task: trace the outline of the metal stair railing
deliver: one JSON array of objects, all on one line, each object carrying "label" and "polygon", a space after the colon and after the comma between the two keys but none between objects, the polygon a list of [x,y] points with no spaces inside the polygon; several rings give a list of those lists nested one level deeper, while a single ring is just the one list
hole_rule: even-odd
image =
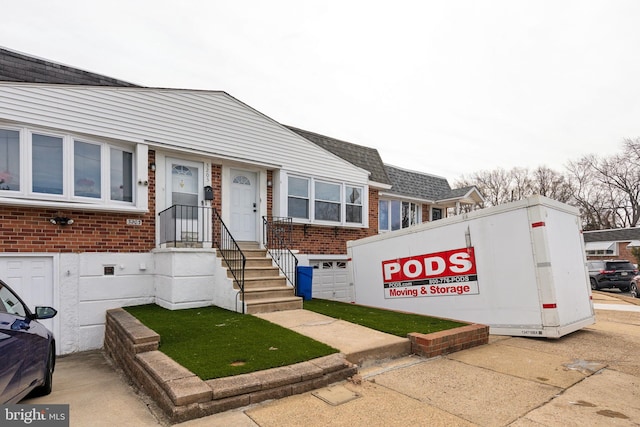
[{"label": "metal stair railing", "polygon": [[211,235],[211,222],[209,219],[211,216],[211,207],[205,207],[182,205],[174,205],[159,213],[160,244],[167,244],[175,246],[194,247],[201,247],[206,243],[210,243]]},{"label": "metal stair railing", "polygon": [[298,263],[298,259],[293,253],[290,248],[292,241],[292,218],[288,217],[274,217],[268,218],[263,215],[263,242],[269,254],[294,289],[297,296],[297,279],[296,275]]},{"label": "metal stair railing", "polygon": [[[242,313],[245,314],[245,290],[244,281],[246,262],[246,257],[222,220],[217,210],[214,207],[213,212],[214,230],[213,243],[215,248],[219,250],[233,277],[239,289],[237,296],[242,295]],[[236,312],[237,310],[238,299],[236,296]],[[216,223],[219,225],[217,228]]]}]

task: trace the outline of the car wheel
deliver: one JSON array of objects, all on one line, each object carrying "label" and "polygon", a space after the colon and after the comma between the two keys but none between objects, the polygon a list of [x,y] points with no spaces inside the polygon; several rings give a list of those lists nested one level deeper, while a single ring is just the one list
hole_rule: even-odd
[{"label": "car wheel", "polygon": [[33,396],[44,396],[50,394],[52,390],[52,381],[54,366],[55,351],[53,346],[50,346],[47,359],[46,372],[45,371],[44,381],[43,385],[36,388],[33,392]]},{"label": "car wheel", "polygon": [[638,293],[638,291],[636,283],[632,283],[630,286],[630,292],[631,296],[635,298],[639,298],[640,296]]},{"label": "car wheel", "polygon": [[590,281],[591,285],[591,289],[594,290],[599,290],[596,280],[593,278],[591,278]]}]

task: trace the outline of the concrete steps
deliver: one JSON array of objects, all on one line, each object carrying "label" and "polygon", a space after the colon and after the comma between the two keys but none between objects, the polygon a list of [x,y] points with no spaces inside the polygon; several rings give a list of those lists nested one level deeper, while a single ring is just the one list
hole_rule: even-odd
[{"label": "concrete steps", "polygon": [[[280,275],[279,267],[274,266],[265,249],[260,249],[257,243],[249,242],[240,242],[239,245],[246,258],[244,288],[245,286],[244,299],[247,314],[264,313],[279,311],[303,309],[302,298],[296,296],[293,287],[289,286],[285,277]],[[228,269],[227,277],[234,278]],[[234,288],[239,289],[234,281]]]}]

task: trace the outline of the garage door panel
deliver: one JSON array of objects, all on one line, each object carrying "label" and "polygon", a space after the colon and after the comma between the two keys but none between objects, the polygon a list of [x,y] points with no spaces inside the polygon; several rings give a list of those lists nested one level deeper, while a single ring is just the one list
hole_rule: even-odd
[{"label": "garage door panel", "polygon": [[324,260],[322,261],[312,261],[310,264],[314,267],[313,274],[313,297],[318,298],[348,302],[352,302],[354,299],[352,287],[348,285],[346,265],[346,261],[342,260]]},{"label": "garage door panel", "polygon": [[[53,259],[49,257],[0,257],[0,278],[6,282],[10,287],[16,291],[31,310],[38,306],[53,306],[55,309],[53,290]],[[57,322],[57,318],[40,321],[52,332],[54,327],[54,322]]]}]

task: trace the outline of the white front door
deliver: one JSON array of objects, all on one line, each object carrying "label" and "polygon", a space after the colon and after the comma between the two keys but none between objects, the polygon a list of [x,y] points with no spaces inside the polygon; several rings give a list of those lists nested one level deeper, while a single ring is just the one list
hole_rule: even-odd
[{"label": "white front door", "polygon": [[237,241],[257,241],[257,236],[258,205],[256,194],[257,182],[257,173],[238,170],[231,170],[231,200],[230,223],[230,231],[233,237]]},{"label": "white front door", "polygon": [[175,219],[175,236],[177,241],[206,241],[208,236],[204,235],[202,222],[204,218],[201,211],[202,200],[201,193],[203,178],[203,163],[167,158],[167,206],[176,206],[172,219]]}]

